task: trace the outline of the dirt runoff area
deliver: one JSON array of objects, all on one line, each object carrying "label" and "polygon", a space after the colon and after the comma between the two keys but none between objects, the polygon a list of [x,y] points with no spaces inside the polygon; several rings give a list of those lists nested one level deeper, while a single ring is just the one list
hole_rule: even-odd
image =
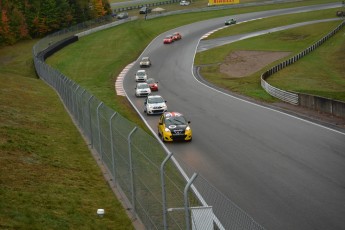
[{"label": "dirt runoff area", "polygon": [[[264,67],[275,61],[290,55],[290,52],[278,52],[256,51],[236,51],[231,53],[226,57],[225,62],[220,65],[220,72],[229,76],[233,78],[238,78],[247,76],[258,71]],[[296,116],[322,124],[326,126],[330,126],[338,129],[345,130],[345,119],[343,118],[335,117],[329,114],[321,113],[317,111],[312,110],[298,106],[295,106],[288,103],[282,102],[276,102],[278,103],[266,104],[266,106],[271,107]],[[260,102],[256,103],[265,104]]]},{"label": "dirt runoff area", "polygon": [[256,51],[236,51],[232,52],[226,57],[225,62],[220,65],[220,72],[236,78],[247,76],[253,73],[258,71],[269,64],[275,61],[290,55],[290,52],[278,52]]}]

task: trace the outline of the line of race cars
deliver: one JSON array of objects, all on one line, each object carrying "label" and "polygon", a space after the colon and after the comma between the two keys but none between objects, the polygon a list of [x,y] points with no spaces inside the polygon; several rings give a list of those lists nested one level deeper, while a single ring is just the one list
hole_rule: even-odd
[{"label": "line of race cars", "polygon": [[[182,113],[169,111],[166,102],[161,95],[154,94],[153,96],[152,92],[158,91],[158,83],[153,78],[149,78],[145,69],[139,69],[135,74],[135,80],[137,83],[135,90],[135,97],[145,97],[144,102],[144,112],[148,115],[160,115],[157,127],[158,129],[158,134],[163,142],[184,141],[192,141],[192,130],[190,126],[190,121],[188,121]],[[151,61],[149,57],[143,57],[140,63],[140,68],[148,68],[152,65]],[[183,37],[178,33],[179,37],[177,41]]]},{"label": "line of race cars", "polygon": [[[135,90],[135,95],[138,97],[145,97],[144,106],[144,112],[148,115],[161,114],[158,124],[158,134],[161,138],[163,142],[170,142],[179,140],[188,141],[192,141],[192,131],[190,125],[190,121],[187,121],[185,117],[181,113],[177,112],[168,112],[168,108],[164,99],[159,95],[151,95],[152,91],[158,91],[158,83],[152,78],[149,79],[145,69],[139,69],[135,75],[135,79],[137,83]],[[179,32],[175,32],[175,33],[167,35],[163,40],[163,44],[170,44],[183,38]],[[143,57],[140,63],[140,68],[147,68],[151,66],[151,61],[149,57]],[[225,25],[229,25],[237,23],[236,19],[230,18],[225,21]]]}]

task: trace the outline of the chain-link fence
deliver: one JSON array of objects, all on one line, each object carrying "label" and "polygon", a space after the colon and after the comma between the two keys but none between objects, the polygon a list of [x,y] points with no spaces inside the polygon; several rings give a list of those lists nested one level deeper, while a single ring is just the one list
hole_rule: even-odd
[{"label": "chain-link fence", "polygon": [[[161,142],[138,127],[107,106],[72,80],[65,76],[57,70],[52,68],[44,62],[45,58],[54,53],[54,49],[58,49],[76,40],[74,35],[95,26],[95,22],[89,22],[57,33],[41,40],[33,47],[34,62],[38,76],[55,89],[81,131],[93,149],[98,153],[101,160],[108,170],[119,189],[123,192],[131,204],[131,212],[138,217],[147,229],[260,229],[264,229],[254,221],[226,197],[217,190],[201,176],[185,167],[188,173],[184,171],[173,156],[162,146]],[[103,25],[105,20],[99,20]]]}]

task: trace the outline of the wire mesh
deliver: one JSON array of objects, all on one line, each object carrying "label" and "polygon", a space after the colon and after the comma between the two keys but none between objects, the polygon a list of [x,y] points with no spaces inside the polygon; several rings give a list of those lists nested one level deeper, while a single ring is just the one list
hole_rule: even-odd
[{"label": "wire mesh", "polygon": [[[93,149],[98,153],[100,158],[117,184],[131,203],[131,211],[138,216],[147,229],[264,229],[216,189],[200,175],[196,179],[191,188],[187,193],[187,200],[184,192],[187,182],[193,171],[186,166],[187,172],[181,171],[177,162],[173,159],[167,162],[162,172],[161,165],[168,154],[159,141],[108,107],[95,97],[72,80],[58,71],[52,68],[44,62],[42,52],[47,52],[52,42],[58,43],[58,41],[64,39],[77,31],[84,30],[90,25],[85,23],[47,37],[38,42],[33,49],[35,67],[39,77],[56,90],[69,112]],[[166,209],[163,211],[163,199]],[[166,226],[163,220],[166,216]],[[96,25],[90,22],[91,27]]]}]

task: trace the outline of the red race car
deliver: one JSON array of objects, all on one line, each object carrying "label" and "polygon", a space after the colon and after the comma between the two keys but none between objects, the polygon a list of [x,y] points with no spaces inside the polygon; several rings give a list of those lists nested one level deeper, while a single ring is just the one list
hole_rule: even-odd
[{"label": "red race car", "polygon": [[176,32],[173,34],[173,39],[174,41],[182,39],[182,37],[180,33]]},{"label": "red race car", "polygon": [[172,44],[170,43],[174,42],[173,36],[172,35],[168,35],[164,38],[163,43],[166,44]]},{"label": "red race car", "polygon": [[158,82],[154,82],[156,81],[152,78],[148,78],[146,82],[149,86],[152,92],[153,91],[158,91]]}]

